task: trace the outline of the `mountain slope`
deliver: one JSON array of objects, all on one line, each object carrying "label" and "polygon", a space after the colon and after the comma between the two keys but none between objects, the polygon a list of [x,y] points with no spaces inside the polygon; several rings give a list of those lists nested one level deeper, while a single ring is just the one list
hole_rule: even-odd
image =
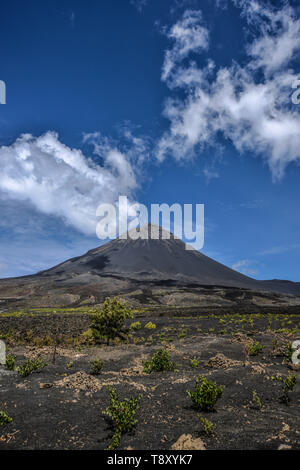
[{"label": "mountain slope", "polygon": [[137,305],[177,306],[192,305],[216,309],[234,309],[253,312],[259,305],[263,309],[293,308],[300,309],[300,283],[279,280],[259,281],[244,275],[194,250],[186,250],[185,244],[172,234],[152,225],[141,228],[148,234],[148,238],[131,239],[132,232],[127,239],[119,238],[89,251],[83,255],[66,261],[54,267],[34,275],[0,280],[0,308],[24,307],[59,306],[90,304],[100,303],[107,295],[122,295]]},{"label": "mountain slope", "polygon": [[[168,232],[156,226],[150,224],[142,227],[143,237],[147,234],[148,238],[131,239],[132,233],[129,232],[127,239],[118,238],[95,249],[91,250],[84,255],[67,261],[39,274],[45,276],[58,275],[64,277],[87,274],[103,276],[112,276],[146,282],[172,281],[184,284],[194,284],[216,286],[224,286],[260,290],[272,290],[280,292],[295,293],[300,292],[299,284],[286,281],[258,281],[240,273],[214,260],[195,250],[186,250],[184,242]],[[152,233],[159,238],[153,238]]]},{"label": "mountain slope", "polygon": [[258,282],[225,266],[194,250],[185,250],[185,244],[180,240],[173,237],[169,239],[140,239],[134,240],[130,239],[124,240],[118,238],[98,248],[91,250],[83,256],[67,261],[40,274],[45,275],[82,274],[88,272],[102,276],[110,275],[139,280],[149,281],[172,280],[185,283],[196,283],[206,285],[219,285],[249,288],[258,288]]}]

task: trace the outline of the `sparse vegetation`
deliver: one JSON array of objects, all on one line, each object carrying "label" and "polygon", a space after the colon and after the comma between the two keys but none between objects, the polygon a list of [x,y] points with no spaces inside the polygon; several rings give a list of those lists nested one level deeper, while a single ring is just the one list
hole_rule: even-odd
[{"label": "sparse vegetation", "polygon": [[292,362],[292,358],[293,354],[295,351],[295,349],[293,348],[291,343],[288,343],[285,348],[285,355],[287,359],[288,362]]},{"label": "sparse vegetation", "polygon": [[175,362],[172,362],[170,358],[170,354],[167,350],[161,349],[159,349],[152,357],[152,358],[147,361],[143,361],[144,368],[144,372],[149,374],[153,372],[166,371],[175,371],[177,367]]},{"label": "sparse vegetation", "polygon": [[258,409],[261,409],[262,408],[262,404],[260,399],[256,391],[254,389],[252,399],[254,404],[255,404]]},{"label": "sparse vegetation", "polygon": [[104,361],[100,359],[95,359],[90,361],[90,374],[93,375],[98,375],[102,372],[104,365]]},{"label": "sparse vegetation", "polygon": [[36,359],[31,359],[27,360],[27,362],[21,366],[18,367],[18,371],[21,376],[25,377],[31,374],[31,373],[39,371],[43,369],[47,364],[42,359],[38,358]]},{"label": "sparse vegetation", "polygon": [[12,422],[12,418],[5,413],[4,411],[0,411],[0,426],[7,424]]},{"label": "sparse vegetation", "polygon": [[145,326],[145,328],[150,329],[156,329],[156,324],[155,324],[150,321],[151,322],[148,322]]},{"label": "sparse vegetation", "polygon": [[283,394],[280,400],[287,404],[290,401],[289,392],[293,390],[296,384],[296,375],[294,374],[290,374],[285,378],[280,377],[281,382],[282,380],[283,385],[282,390]]},{"label": "sparse vegetation", "polygon": [[190,362],[191,367],[196,369],[197,367],[198,369],[199,363],[199,359],[198,359],[195,357],[191,359]]},{"label": "sparse vegetation", "polygon": [[108,389],[110,396],[110,405],[102,412],[111,418],[114,426],[114,433],[110,444],[107,448],[107,450],[112,450],[119,446],[121,437],[123,433],[131,432],[135,430],[137,424],[137,420],[135,417],[136,413],[140,400],[142,396],[140,394],[136,397],[125,398],[123,401],[119,401],[116,389],[109,386]]},{"label": "sparse vegetation", "polygon": [[283,392],[286,393],[293,390],[296,384],[296,375],[294,374],[289,374],[285,379],[281,379],[283,383]]},{"label": "sparse vegetation", "polygon": [[245,347],[245,351],[247,355],[251,356],[255,356],[259,354],[263,349],[263,346],[257,341],[255,342],[250,342],[246,343]]},{"label": "sparse vegetation", "polygon": [[198,417],[201,423],[203,430],[207,436],[212,435],[214,431],[214,425],[212,422],[205,418],[200,415],[202,414],[198,414]]},{"label": "sparse vegetation", "polygon": [[215,405],[217,401],[222,395],[223,391],[222,386],[217,386],[216,382],[211,381],[202,376],[198,376],[200,377],[196,379],[195,387],[195,391],[187,390],[187,395],[191,398],[194,407],[202,411],[213,411]]},{"label": "sparse vegetation", "polygon": [[5,365],[8,370],[14,371],[16,369],[15,362],[16,357],[14,355],[10,354],[9,353],[6,357],[6,360]]},{"label": "sparse vegetation", "polygon": [[184,328],[182,328],[178,335],[178,339],[185,338],[187,335],[187,330]]},{"label": "sparse vegetation", "polygon": [[116,338],[124,338],[125,333],[124,326],[125,320],[133,317],[132,309],[123,301],[116,297],[113,298],[107,297],[100,311],[95,311],[90,315],[91,321],[91,328],[94,338],[97,340],[105,338],[108,346],[110,341]]},{"label": "sparse vegetation", "polygon": [[141,329],[141,323],[140,321],[136,321],[136,322],[131,323],[130,328],[134,330],[138,330]]},{"label": "sparse vegetation", "polygon": [[[182,433],[191,432],[193,438],[202,438],[207,450],[231,448],[277,448],[277,441],[267,440],[280,434],[284,423],[291,428],[284,432],[292,448],[299,448],[297,431],[293,424],[300,417],[297,397],[298,385],[288,371],[297,375],[292,364],[284,365],[291,356],[291,345],[298,337],[286,332],[277,334],[276,329],[282,326],[282,315],[251,314],[251,322],[248,314],[221,315],[211,313],[199,316],[194,309],[190,317],[175,318],[164,313],[164,307],[157,307],[125,323],[127,345],[117,337],[111,341],[113,348],[97,347],[89,319],[92,309],[75,318],[72,311],[56,314],[59,330],[56,362],[39,375],[33,374],[25,380],[12,373],[5,373],[1,376],[2,404],[0,408],[13,417],[13,423],[0,428],[1,449],[34,447],[37,439],[49,446],[47,438],[55,446],[62,445],[66,448],[89,448],[95,445],[99,447],[139,448],[145,442],[145,448],[169,448]],[[19,317],[4,319],[1,324],[1,334],[6,337],[7,357],[12,370],[16,370],[29,358],[40,357],[51,364],[56,324],[50,311],[37,319]],[[125,398],[145,392],[145,409],[137,410],[133,419],[139,420],[136,436],[126,435],[114,425],[108,430],[101,417],[95,439],[94,422],[86,418],[94,415],[90,403],[98,403],[98,413],[110,406],[108,390],[102,386],[109,384],[116,388],[119,395],[118,404]],[[213,393],[204,400],[203,395],[196,396],[195,380],[201,373],[217,387],[223,385],[223,393]],[[71,432],[67,434],[51,433],[52,413],[60,399],[60,417]],[[36,436],[22,432],[23,415],[12,411],[14,406],[31,408],[30,421],[36,430]],[[245,343],[256,341],[265,346],[263,352],[252,360],[240,355]],[[292,329],[299,321],[299,315],[290,315],[284,324]],[[215,360],[208,368],[209,358],[222,351],[228,362]],[[189,333],[183,344],[178,341],[178,335],[184,329]],[[270,317],[272,321],[272,331],[266,334],[265,328]],[[159,433],[148,433],[152,424],[159,427]],[[146,329],[144,325],[155,321],[156,329]],[[161,347],[163,357],[153,357]],[[175,432],[170,432],[171,423],[177,424]],[[185,310],[178,307],[176,312],[184,316]],[[211,337],[207,335],[212,326],[216,329]],[[232,425],[237,429],[232,440]],[[228,335],[226,339],[222,336],[226,329]],[[39,421],[43,410],[43,424]],[[195,396],[186,395],[186,389]],[[173,373],[174,369],[180,369],[180,373]],[[204,385],[200,377],[198,386]],[[258,419],[264,426],[257,426]],[[26,333],[34,330],[34,336]],[[46,399],[49,406],[43,407]],[[242,333],[241,324],[246,328]],[[74,362],[73,369],[67,370]],[[192,424],[191,415],[196,421]]]}]

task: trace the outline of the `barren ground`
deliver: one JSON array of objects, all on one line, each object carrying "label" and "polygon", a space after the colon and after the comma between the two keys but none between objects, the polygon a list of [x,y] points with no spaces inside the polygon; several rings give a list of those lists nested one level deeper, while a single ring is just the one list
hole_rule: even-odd
[{"label": "barren ground", "polygon": [[[0,449],[103,449],[108,446],[112,435],[111,421],[101,413],[109,404],[107,385],[115,386],[121,398],[143,394],[137,414],[138,423],[135,433],[122,435],[120,449],[169,449],[184,434],[190,434],[193,439],[201,439],[206,449],[276,449],[281,445],[300,450],[300,370],[293,370],[285,355],[285,345],[299,338],[299,315],[197,315],[186,317],[166,315],[156,316],[139,313],[134,321],[141,321],[141,330],[132,331],[127,341],[109,346],[88,344],[83,341],[82,333],[89,328],[89,316],[83,313],[37,314],[32,315],[0,317],[0,334],[5,337],[10,352],[16,356],[16,364],[20,365],[30,357],[42,357],[49,363],[44,369],[25,378],[0,366],[0,409],[6,412],[13,421],[0,427]],[[202,428],[198,416],[185,390],[194,388],[195,379],[201,374],[223,386],[223,394],[216,404],[214,412],[203,412],[202,416],[210,420],[215,426],[213,435],[207,437]],[[167,348],[178,367],[178,372],[143,373],[143,361],[161,347]],[[286,377],[290,372],[297,376],[296,387],[289,394],[289,404],[281,403],[282,383],[273,377],[279,375]],[[265,348],[257,356],[250,356],[245,353],[245,343],[258,340]],[[104,368],[100,376],[89,375],[90,359],[104,359]],[[52,342],[57,327],[59,332],[59,344],[55,364],[52,363],[53,347]],[[260,410],[252,400],[254,389],[263,404]],[[199,365],[194,369],[189,361],[196,357]],[[150,320],[157,326],[152,329],[144,328]]]}]

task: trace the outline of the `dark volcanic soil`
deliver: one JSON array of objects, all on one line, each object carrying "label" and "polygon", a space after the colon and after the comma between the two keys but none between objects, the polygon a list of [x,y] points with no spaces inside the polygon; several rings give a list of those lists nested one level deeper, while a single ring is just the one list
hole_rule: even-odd
[{"label": "dark volcanic soil", "polygon": [[[38,347],[29,344],[17,344],[12,340],[11,352],[16,355],[16,363],[21,364],[29,357],[44,357],[49,364],[42,371],[23,378],[16,372],[11,372],[0,366],[0,408],[13,418],[13,422],[0,427],[0,449],[104,449],[109,443],[112,436],[111,422],[100,412],[110,403],[106,385],[114,385],[121,398],[142,394],[140,406],[137,412],[138,423],[135,433],[122,436],[120,449],[169,449],[182,434],[191,434],[193,438],[201,438],[207,449],[276,449],[283,444],[300,450],[300,370],[291,370],[289,363],[284,363],[284,345],[298,338],[295,327],[299,326],[299,317],[247,316],[216,316],[197,318],[151,317],[141,315],[137,320],[141,322],[141,329],[133,332],[128,344],[71,347],[67,348],[63,343],[59,346],[55,365],[51,363],[53,346]],[[0,320],[0,331],[3,335],[16,327],[24,339],[28,329],[34,329],[33,336],[51,335],[58,324],[60,336],[66,338],[79,336],[88,326],[88,317],[84,315],[57,315],[48,318],[42,315],[38,317],[4,318]],[[194,388],[195,379],[200,373],[223,386],[223,394],[217,403],[214,412],[201,414],[216,426],[213,436],[206,436],[202,430],[197,411],[191,407],[191,402],[185,390]],[[163,346],[169,349],[172,359],[178,364],[178,371],[143,374],[142,361]],[[288,405],[281,402],[282,382],[270,378],[279,374],[285,377],[292,372],[297,376],[296,387],[290,393],[290,401]],[[90,359],[99,358],[105,360],[104,371],[98,376],[89,375]],[[256,356],[246,356],[245,343],[258,340],[265,348]],[[252,401],[254,389],[260,398],[263,407],[259,410]],[[190,360],[196,357],[199,363],[197,368],[192,368]],[[151,320],[157,328],[149,329],[144,327]],[[287,331],[274,332],[280,328]],[[277,341],[275,348],[274,337]]]}]

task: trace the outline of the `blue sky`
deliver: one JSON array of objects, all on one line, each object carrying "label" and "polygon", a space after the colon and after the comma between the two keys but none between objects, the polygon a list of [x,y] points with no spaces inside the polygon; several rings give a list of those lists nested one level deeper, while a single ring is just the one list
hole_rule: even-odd
[{"label": "blue sky", "polygon": [[220,262],[259,279],[281,278],[300,281],[298,270],[300,258],[299,178],[300,144],[300,106],[292,103],[292,85],[300,75],[300,13],[296,2],[257,2],[253,0],[127,0],[24,2],[12,0],[1,6],[0,26],[1,56],[0,79],[6,81],[7,103],[0,106],[0,277],[30,274],[81,254],[101,243],[95,236],[95,209],[99,203],[115,201],[120,193],[148,206],[152,203],[205,203],[205,243],[202,251]]}]

